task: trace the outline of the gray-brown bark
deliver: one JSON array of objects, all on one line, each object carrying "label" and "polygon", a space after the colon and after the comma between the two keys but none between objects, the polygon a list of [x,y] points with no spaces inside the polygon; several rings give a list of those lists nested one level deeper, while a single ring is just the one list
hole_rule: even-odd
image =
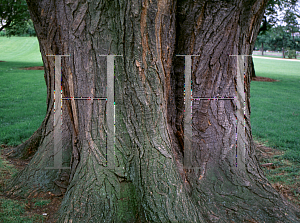
[{"label": "gray-brown bark", "polygon": [[[93,1],[44,1],[27,1],[39,39],[45,67],[48,90],[48,110],[52,115],[54,59],[45,54],[71,55],[62,59],[63,97],[106,97],[106,58],[98,55],[112,54],[124,56],[115,58],[116,142],[116,169],[108,169],[105,164],[105,136],[106,132],[105,101],[65,101],[63,105],[63,134],[65,162],[71,159],[71,171],[45,170],[44,165],[50,166],[52,161],[46,154],[54,147],[50,136],[53,129],[53,119],[46,123],[47,133],[38,151],[27,168],[14,179],[10,192],[30,194],[37,190],[47,190],[57,192],[61,175],[68,174],[69,183],[59,214],[59,222],[230,222],[254,221],[259,222],[297,222],[296,210],[282,199],[265,178],[255,157],[250,122],[250,80],[249,59],[244,61],[247,67],[245,76],[246,108],[246,141],[245,164],[239,155],[237,168],[235,162],[235,104],[230,101],[195,101],[193,105],[193,140],[194,164],[201,169],[183,169],[184,139],[183,117],[184,111],[184,60],[176,55],[201,55],[194,58],[192,66],[193,95],[198,97],[235,96],[236,59],[228,55],[251,54],[266,3],[264,0],[250,1],[173,1],[169,0]],[[28,188],[32,184],[34,189]]]},{"label": "gray-brown bark", "polygon": [[[191,170],[186,174],[190,183],[192,195],[202,208],[201,212],[206,221],[223,221],[228,222],[232,218],[238,221],[252,220],[260,222],[276,221],[275,218],[291,222],[296,219],[295,215],[287,209],[277,193],[271,186],[263,175],[255,157],[250,124],[250,71],[246,69],[246,82],[245,90],[247,98],[246,105],[246,134],[247,138],[246,153],[246,163],[236,168],[234,159],[235,155],[234,146],[234,107],[231,101],[205,101],[197,102],[193,105],[194,141],[193,149],[197,155],[196,161],[201,168],[198,173]],[[191,3],[188,7],[185,3],[176,10],[179,15],[178,39],[175,54],[197,54],[202,56],[194,58],[193,71],[193,95],[199,97],[230,96],[235,95],[233,78],[236,71],[235,60],[227,55],[251,55],[262,14],[266,2],[260,1],[253,2],[239,1],[240,5],[220,1],[218,5],[206,2],[196,6]],[[177,117],[178,123],[182,123],[181,119],[183,112],[182,89],[176,101],[182,107],[178,110]],[[179,65],[178,72],[174,71],[176,77],[183,73],[183,66]],[[247,68],[251,60],[245,60]],[[175,61],[175,68],[180,63]],[[283,214],[282,209],[286,211],[287,215]],[[173,127],[174,132],[179,129]],[[256,211],[261,213],[254,215]],[[279,218],[278,213],[282,213]]]}]

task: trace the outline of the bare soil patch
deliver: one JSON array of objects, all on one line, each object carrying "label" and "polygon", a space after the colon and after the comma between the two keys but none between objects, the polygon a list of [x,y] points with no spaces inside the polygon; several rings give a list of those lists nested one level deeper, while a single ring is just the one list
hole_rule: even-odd
[{"label": "bare soil patch", "polygon": [[44,70],[44,67],[42,66],[37,66],[33,67],[27,67],[21,68],[19,69],[26,70]]},{"label": "bare soil patch", "polygon": [[256,76],[257,77],[252,77],[252,81],[268,82],[277,82],[280,80],[276,80],[271,78],[264,77],[260,77]]},{"label": "bare soil patch", "polygon": [[20,171],[21,170],[28,164],[30,160],[23,160],[19,159],[9,158],[7,157],[9,156],[11,151],[12,151],[13,147],[4,145],[1,145],[1,154],[0,154],[3,159],[7,161],[9,161],[9,163],[13,165],[16,169]]},{"label": "bare soil patch", "polygon": [[285,152],[269,147],[266,146],[261,143],[257,142],[255,142],[256,154],[260,162],[264,162],[264,160],[269,159],[276,155],[283,155],[284,153]]},{"label": "bare soil patch", "polygon": [[[58,210],[62,201],[63,196],[55,196],[57,195],[50,193],[52,192],[41,192],[31,195],[29,199],[28,197],[25,201],[26,201],[25,208],[27,217],[28,216],[32,216],[35,214],[41,215],[45,216],[45,221],[42,222],[51,223],[55,223],[57,219],[56,218],[56,213]],[[18,170],[20,171],[26,167],[30,160],[24,160],[12,158],[8,158],[9,152],[13,147],[8,146],[4,145],[1,145],[0,155],[2,159],[7,161],[11,164]],[[37,200],[48,200],[51,202],[47,204],[42,206],[37,206],[36,203]],[[9,173],[2,177],[6,179],[0,179],[0,183],[5,180],[9,180],[11,177]],[[20,201],[24,201],[24,200],[24,199],[17,197],[7,197],[8,198]],[[5,198],[6,196],[0,192],[0,197]]]}]

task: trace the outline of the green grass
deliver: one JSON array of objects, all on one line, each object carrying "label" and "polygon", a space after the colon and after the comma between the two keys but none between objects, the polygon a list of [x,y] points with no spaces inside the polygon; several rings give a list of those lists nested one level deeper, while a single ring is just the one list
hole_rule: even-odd
[{"label": "green grass", "polygon": [[26,213],[25,207],[26,201],[21,201],[9,199],[5,198],[6,199],[0,198],[0,205],[1,203],[0,210],[0,222],[11,223],[28,223],[39,222],[43,222],[44,218],[44,216],[36,214],[30,215],[28,216],[27,211]]},{"label": "green grass", "polygon": [[50,203],[52,202],[49,200],[38,199],[36,200],[35,201],[34,206],[37,207],[41,207],[49,204]]},{"label": "green grass", "polygon": [[[300,121],[300,62],[294,61],[273,60],[256,58],[254,57],[255,68],[257,76],[267,77],[279,80],[279,82],[251,82],[251,124],[254,138],[258,141],[263,142],[268,146],[284,151],[284,155],[276,157],[266,162],[273,162],[277,168],[265,171],[268,178],[271,182],[284,182],[289,185],[294,184],[300,181]],[[285,173],[278,175],[279,172]]]},{"label": "green grass", "polygon": [[9,162],[0,158],[0,191],[1,193],[4,189],[6,185],[7,181],[6,179],[12,176],[18,172],[14,167],[14,166],[8,163]]},{"label": "green grass", "polygon": [[[23,223],[44,222],[45,218],[43,215],[30,212],[25,209],[26,204],[29,204],[29,200],[25,199],[21,200],[14,199],[10,199],[0,195],[0,222],[11,223]],[[12,176],[18,172],[11,163],[5,160],[0,157],[0,193],[4,191],[7,182]],[[38,199],[33,199],[34,207],[42,207],[50,203],[52,201],[48,200]]]},{"label": "green grass", "polygon": [[0,132],[0,144],[5,144],[14,146],[19,144],[29,138],[32,134],[40,125],[46,113],[46,87],[44,79],[44,71],[36,70],[22,70],[19,68],[43,65],[40,54],[38,40],[34,37],[14,37],[8,38],[4,37],[0,37],[0,60],[7,62],[0,62],[0,121],[1,125]]},{"label": "green grass", "polygon": [[[0,37],[0,61],[5,61],[0,63],[0,144],[3,144],[15,146],[21,143],[30,137],[35,130],[39,127],[45,116],[46,110],[46,87],[44,77],[44,71],[36,70],[25,70],[19,69],[24,67],[41,66],[43,65],[39,49],[37,38],[33,37],[14,37],[8,38],[4,37]],[[0,197],[0,222],[15,223],[20,222],[43,222],[44,218],[42,215],[34,214],[27,212],[25,206],[29,200],[21,200],[9,199],[4,197]],[[18,171],[6,161],[0,158],[0,192],[3,191],[8,179]],[[42,207],[50,203],[50,200],[36,200],[33,207]]]},{"label": "green grass", "polygon": [[[275,58],[284,59],[288,60],[287,56],[284,58],[282,58],[282,56],[269,55],[265,55],[262,57],[266,57]],[[297,56],[297,59],[300,60],[299,56]],[[257,56],[262,56],[260,55],[254,55]],[[292,58],[293,60],[296,58]]]},{"label": "green grass", "polygon": [[277,148],[288,151],[293,151],[293,155],[286,151],[286,156],[293,161],[300,161],[300,130],[299,126],[300,120],[300,99],[299,95],[300,89],[300,62],[292,61],[283,61],[263,59],[254,58],[255,68],[257,76],[267,77],[279,80],[279,82],[251,82],[251,119],[253,134],[256,138],[267,143],[271,147]]}]

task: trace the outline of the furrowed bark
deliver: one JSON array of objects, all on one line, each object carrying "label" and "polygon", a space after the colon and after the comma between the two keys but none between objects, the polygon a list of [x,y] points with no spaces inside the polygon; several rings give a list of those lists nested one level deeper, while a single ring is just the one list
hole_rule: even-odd
[{"label": "furrowed bark", "polygon": [[[292,222],[297,221],[300,212],[287,203],[270,185],[259,166],[255,156],[250,121],[250,79],[251,75],[250,64],[252,60],[245,57],[245,68],[246,116],[245,115],[246,128],[245,163],[242,162],[242,157],[238,153],[238,166],[235,165],[235,104],[229,100],[217,100],[213,101],[203,100],[193,102],[193,148],[195,159],[193,164],[201,169],[186,170],[185,175],[189,183],[191,196],[195,204],[200,205],[202,215],[207,222],[251,221],[260,222]],[[177,33],[178,37],[175,49],[175,54],[192,55],[201,55],[194,58],[192,68],[193,97],[229,97],[235,95],[236,58],[228,55],[251,55],[266,1],[219,1],[218,3],[206,1],[196,4],[192,1],[178,2],[177,17]],[[176,125],[173,129],[174,134],[183,128],[183,114],[184,106],[182,94],[183,90],[184,72],[183,62],[181,58],[174,58],[174,71],[173,81],[181,84],[175,86],[175,101],[177,105]],[[175,111],[169,115],[174,116]]]},{"label": "furrowed bark", "polygon": [[[151,3],[147,1],[139,2],[134,1],[125,3],[117,1],[113,4],[103,3],[87,5],[87,13],[84,18],[85,24],[80,39],[84,35],[85,43],[90,41],[98,54],[122,54],[123,58],[115,58],[115,90],[116,112],[116,152],[117,168],[113,170],[107,170],[102,164],[98,162],[94,153],[104,148],[91,148],[86,144],[81,146],[81,160],[67,192],[60,213],[60,221],[81,221],[85,219],[90,221],[133,222],[137,221],[164,222],[201,222],[201,216],[198,215],[199,211],[193,204],[190,197],[186,196],[181,177],[178,173],[174,161],[166,127],[166,107],[164,103],[168,88],[168,80],[171,69],[171,62],[174,46],[174,35],[175,21],[174,15],[175,5],[170,1]],[[90,21],[99,9],[101,12],[94,23],[102,22],[101,30],[90,31]],[[95,55],[90,67],[97,67],[101,60],[97,54],[89,51],[76,55],[77,60],[84,55]],[[82,42],[78,39],[78,45],[74,49],[81,49]],[[86,122],[90,119],[88,115],[81,121]],[[88,129],[79,129],[79,132],[89,132]],[[97,72],[105,74],[104,67]],[[79,142],[84,139],[79,136]],[[97,138],[91,137],[91,142]],[[99,36],[107,37],[103,40]],[[91,182],[88,186],[84,182]]]},{"label": "furrowed bark", "polygon": [[[209,101],[200,100],[193,103],[193,164],[199,169],[187,169],[183,167],[184,151],[184,59],[175,55],[201,55],[193,58],[192,69],[193,97],[231,97],[235,95],[236,57],[230,55],[251,54],[266,4],[265,0],[247,1],[180,1],[164,0],[96,1],[28,1],[28,3],[39,40],[44,63],[48,95],[47,101],[49,118],[45,123],[46,128],[38,150],[27,167],[15,177],[9,193],[19,195],[23,193],[27,196],[41,190],[65,195],[59,213],[59,222],[263,222],[296,222],[298,211],[284,200],[270,185],[259,166],[254,151],[250,121],[250,58],[245,59],[246,125],[246,135],[245,162],[239,153],[237,168],[235,164],[235,103],[229,100]],[[43,167],[53,164],[53,116],[54,58],[45,55],[71,55],[62,59],[62,85],[63,97],[107,97],[107,58],[100,55],[123,55],[114,58],[115,86],[114,92],[115,104],[115,168],[107,168],[106,163],[107,108],[105,100],[64,100],[62,129],[64,165],[71,163],[71,170],[48,170]]]}]

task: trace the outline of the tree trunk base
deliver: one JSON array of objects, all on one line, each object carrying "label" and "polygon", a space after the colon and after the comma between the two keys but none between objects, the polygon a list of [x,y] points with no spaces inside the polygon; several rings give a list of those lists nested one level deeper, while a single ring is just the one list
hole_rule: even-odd
[{"label": "tree trunk base", "polygon": [[38,149],[40,142],[42,138],[42,126],[44,125],[41,125],[38,130],[36,130],[30,138],[23,143],[14,148],[11,149],[7,154],[9,158],[13,158],[26,159],[32,158],[32,157]]}]

